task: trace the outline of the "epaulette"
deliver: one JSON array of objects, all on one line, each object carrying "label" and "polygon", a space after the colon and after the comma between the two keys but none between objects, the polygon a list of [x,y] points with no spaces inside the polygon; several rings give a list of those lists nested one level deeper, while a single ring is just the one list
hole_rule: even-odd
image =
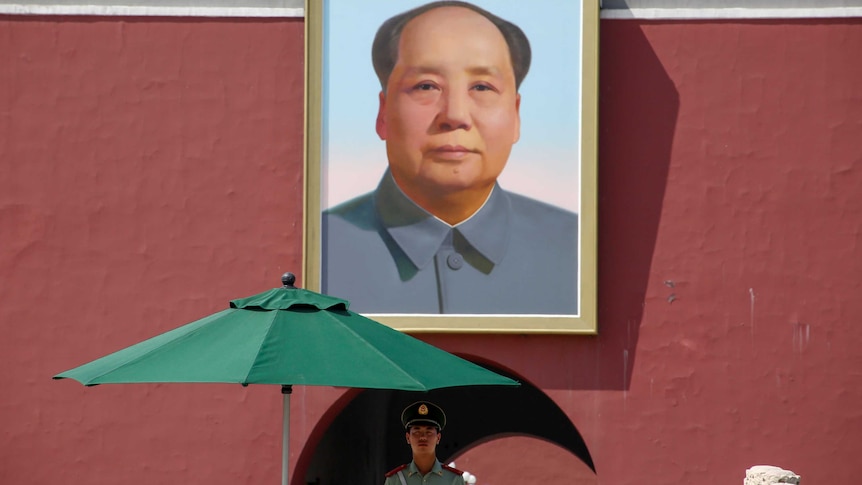
[{"label": "epaulette", "polygon": [[400,471],[403,470],[408,467],[408,464],[404,464],[390,471],[385,474],[385,477],[390,477],[394,475]]},{"label": "epaulette", "polygon": [[458,475],[463,475],[464,472],[461,471],[455,468],[448,465],[442,464],[442,468],[449,471],[454,473]]}]

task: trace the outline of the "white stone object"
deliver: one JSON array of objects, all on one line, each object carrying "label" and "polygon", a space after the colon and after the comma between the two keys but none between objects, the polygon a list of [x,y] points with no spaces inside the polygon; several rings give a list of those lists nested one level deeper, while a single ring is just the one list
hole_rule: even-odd
[{"label": "white stone object", "polygon": [[743,485],[764,485],[780,483],[795,484],[800,484],[801,477],[793,472],[779,467],[767,465],[757,465],[746,470],[746,476]]}]

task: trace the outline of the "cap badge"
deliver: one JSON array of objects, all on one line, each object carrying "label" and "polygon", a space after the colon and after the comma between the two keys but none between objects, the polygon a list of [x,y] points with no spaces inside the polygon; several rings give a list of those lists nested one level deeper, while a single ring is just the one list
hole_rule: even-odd
[{"label": "cap badge", "polygon": [[428,415],[429,409],[428,411],[428,407],[424,404],[422,404],[418,409],[418,414],[423,416]]}]

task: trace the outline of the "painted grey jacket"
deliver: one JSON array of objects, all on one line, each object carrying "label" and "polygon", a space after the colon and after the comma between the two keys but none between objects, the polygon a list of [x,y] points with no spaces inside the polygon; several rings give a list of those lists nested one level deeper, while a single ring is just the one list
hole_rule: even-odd
[{"label": "painted grey jacket", "polygon": [[349,300],[351,310],[362,313],[452,314],[542,314],[575,315],[578,310],[578,217],[575,213],[495,187],[485,205],[469,219],[455,226],[450,226],[413,203],[397,186],[387,170],[376,190],[339,205],[322,213],[321,236],[322,292]]}]

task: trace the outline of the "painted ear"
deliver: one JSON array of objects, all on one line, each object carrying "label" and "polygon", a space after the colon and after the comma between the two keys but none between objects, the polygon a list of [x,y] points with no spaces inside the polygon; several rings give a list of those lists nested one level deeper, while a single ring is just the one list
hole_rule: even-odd
[{"label": "painted ear", "polygon": [[384,113],[385,111],[385,92],[381,91],[379,94],[379,107],[376,122],[376,131],[378,135],[381,140],[386,140],[387,136],[387,132]]},{"label": "painted ear", "polygon": [[519,92],[516,95],[515,105],[516,123],[514,133],[513,144],[519,140],[520,136],[520,106],[521,96]]}]

